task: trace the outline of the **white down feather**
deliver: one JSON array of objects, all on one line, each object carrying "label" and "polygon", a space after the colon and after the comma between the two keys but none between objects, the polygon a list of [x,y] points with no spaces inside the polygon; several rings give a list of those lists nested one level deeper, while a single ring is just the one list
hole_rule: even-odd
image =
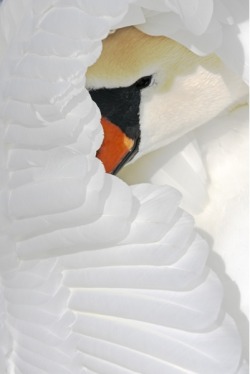
[{"label": "white down feather", "polygon": [[101,41],[127,14],[129,1],[92,1],[62,0],[24,1],[4,0],[0,7],[1,63],[0,68],[1,178],[0,315],[0,373],[40,373],[116,373],[247,373],[247,367],[243,361],[241,340],[235,322],[223,309],[223,287],[218,277],[207,265],[208,245],[194,229],[193,218],[179,208],[180,194],[169,186],[158,187],[148,184],[130,187],[116,177],[105,174],[102,165],[94,156],[102,141],[99,113],[84,87],[86,69],[101,53]]}]

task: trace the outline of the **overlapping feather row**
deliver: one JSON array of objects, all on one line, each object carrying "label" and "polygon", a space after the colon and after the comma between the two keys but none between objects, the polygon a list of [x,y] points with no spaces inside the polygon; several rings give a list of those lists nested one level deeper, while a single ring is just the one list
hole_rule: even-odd
[{"label": "overlapping feather row", "polygon": [[218,277],[206,267],[208,252],[207,244],[194,230],[191,217],[178,208],[180,194],[170,188],[141,185],[130,188],[117,178],[105,174],[102,165],[94,156],[102,140],[98,111],[84,87],[84,74],[88,65],[95,61],[101,50],[101,40],[127,12],[127,2],[82,1],[23,1],[26,11],[19,20],[11,1],[6,3],[13,20],[18,19],[15,33],[6,38],[9,51],[2,56],[1,75],[1,140],[3,147],[1,165],[3,174],[1,223],[2,231],[0,256],[1,282],[0,366],[3,373],[109,373],[202,373],[237,373],[241,358],[241,345],[237,329],[232,319],[222,311],[223,290]]}]

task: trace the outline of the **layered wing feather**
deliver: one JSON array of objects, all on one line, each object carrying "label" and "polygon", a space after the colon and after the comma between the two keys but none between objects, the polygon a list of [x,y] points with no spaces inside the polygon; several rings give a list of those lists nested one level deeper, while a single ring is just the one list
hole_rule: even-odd
[{"label": "layered wing feather", "polygon": [[[88,65],[94,62],[101,50],[101,40],[128,12],[128,1],[99,1],[55,1],[29,2],[18,24],[18,32],[12,34],[9,50],[3,55],[0,74],[1,88],[0,114],[2,126],[1,137],[2,152],[1,223],[1,248],[0,253],[1,285],[0,364],[3,373],[101,373],[236,373],[241,365],[241,342],[235,323],[222,309],[223,291],[219,279],[206,265],[209,251],[206,242],[194,231],[192,218],[179,208],[180,194],[171,188],[140,185],[131,188],[115,177],[106,174],[95,154],[102,140],[99,112],[84,88],[84,74]],[[2,6],[13,4],[13,0],[7,0]],[[13,21],[5,19],[6,29]]]}]

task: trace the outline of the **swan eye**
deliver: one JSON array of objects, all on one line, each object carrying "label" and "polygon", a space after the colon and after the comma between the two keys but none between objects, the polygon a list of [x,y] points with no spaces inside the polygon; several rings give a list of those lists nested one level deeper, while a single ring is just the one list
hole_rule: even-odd
[{"label": "swan eye", "polygon": [[146,76],[141,78],[134,83],[133,86],[134,86],[139,89],[143,89],[147,87],[151,84],[152,79],[152,75],[148,76]]}]

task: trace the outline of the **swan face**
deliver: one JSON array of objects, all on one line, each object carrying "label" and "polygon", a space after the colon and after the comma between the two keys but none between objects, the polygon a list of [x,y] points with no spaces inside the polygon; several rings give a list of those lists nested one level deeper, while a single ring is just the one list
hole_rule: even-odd
[{"label": "swan face", "polygon": [[[151,36],[145,34],[133,27],[127,27],[116,31],[103,41],[103,49],[100,57],[95,64],[88,69],[86,77],[87,87],[93,99],[97,104],[101,111],[104,130],[104,142],[97,156],[103,161],[108,172],[116,172],[138,152],[135,159],[147,153],[171,142],[184,134],[214,117],[246,92],[244,85],[234,74],[230,72],[214,54],[203,57],[196,55],[178,43],[165,37]],[[118,127],[121,134],[113,134],[113,130]],[[117,149],[123,149],[120,155]]]}]

